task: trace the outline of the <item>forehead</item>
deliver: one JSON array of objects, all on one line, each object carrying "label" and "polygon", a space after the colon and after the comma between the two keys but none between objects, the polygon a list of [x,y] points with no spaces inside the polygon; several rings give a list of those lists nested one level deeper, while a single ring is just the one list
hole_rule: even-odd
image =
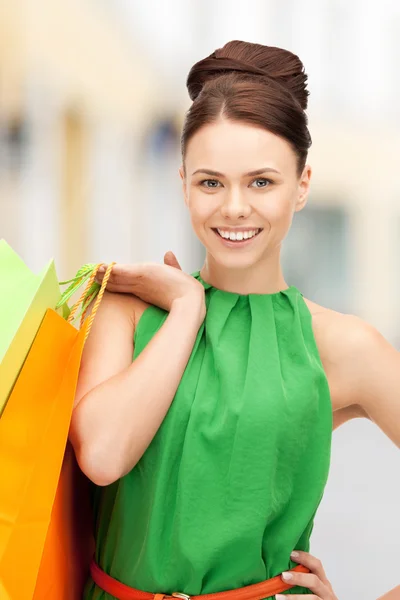
[{"label": "forehead", "polygon": [[248,124],[225,120],[205,125],[196,132],[188,142],[185,160],[188,173],[202,167],[219,171],[225,174],[238,174],[264,167],[272,167],[283,173],[292,173],[296,166],[296,156],[289,143],[284,139],[262,128]]}]

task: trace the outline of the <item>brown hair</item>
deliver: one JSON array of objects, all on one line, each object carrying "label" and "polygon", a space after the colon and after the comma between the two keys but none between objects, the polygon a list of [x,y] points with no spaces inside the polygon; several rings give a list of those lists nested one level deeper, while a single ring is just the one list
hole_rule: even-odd
[{"label": "brown hair", "polygon": [[185,157],[188,141],[202,126],[214,122],[223,117],[229,120],[244,122],[264,128],[288,141],[291,145],[297,157],[298,176],[300,175],[305,165],[309,148],[312,142],[308,127],[308,119],[306,113],[309,92],[306,88],[307,76],[304,71],[304,67],[298,56],[284,49],[234,40],[213,52],[210,56],[194,64],[188,75],[187,84],[189,95],[193,103],[186,115],[183,127],[181,142],[182,157]]}]

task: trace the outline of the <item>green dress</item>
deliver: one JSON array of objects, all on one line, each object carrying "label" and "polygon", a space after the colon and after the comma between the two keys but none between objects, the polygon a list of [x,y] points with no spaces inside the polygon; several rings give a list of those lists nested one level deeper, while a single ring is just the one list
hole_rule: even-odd
[{"label": "green dress", "polygon": [[[141,459],[127,475],[107,487],[94,487],[93,502],[97,545],[96,560],[104,571],[125,584],[149,592],[204,594],[246,586],[275,576],[295,566],[289,555],[293,549],[308,551],[314,516],[322,499],[329,472],[332,434],[332,408],[328,384],[313,333],[311,315],[301,293],[295,286],[270,294],[241,294],[220,290],[203,281],[199,271],[191,274],[204,285],[207,311],[174,399],[158,431]],[[168,312],[151,305],[143,313],[136,328],[134,358],[138,356],[166,319]],[[90,578],[84,594],[84,600],[111,600],[111,596],[98,589]],[[296,585],[285,594],[311,594],[311,590]]]}]

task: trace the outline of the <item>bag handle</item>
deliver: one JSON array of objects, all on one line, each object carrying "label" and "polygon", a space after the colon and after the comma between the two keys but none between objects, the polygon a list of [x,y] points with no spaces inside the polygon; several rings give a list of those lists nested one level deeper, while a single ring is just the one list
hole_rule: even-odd
[{"label": "bag handle", "polygon": [[88,308],[92,300],[97,296],[97,298],[90,316],[87,320],[88,322],[87,329],[85,335],[85,342],[89,334],[93,322],[113,268],[116,263],[112,262],[108,266],[101,285],[95,282],[96,275],[103,263],[93,264],[87,264],[80,268],[75,278],[64,282],[60,282],[60,285],[72,282],[71,286],[62,294],[60,301],[56,304],[56,309],[64,305],[68,300],[79,288],[87,280],[87,284],[79,299],[72,307],[66,321],[72,324],[75,319],[75,314],[82,303],[80,328],[82,328]]}]

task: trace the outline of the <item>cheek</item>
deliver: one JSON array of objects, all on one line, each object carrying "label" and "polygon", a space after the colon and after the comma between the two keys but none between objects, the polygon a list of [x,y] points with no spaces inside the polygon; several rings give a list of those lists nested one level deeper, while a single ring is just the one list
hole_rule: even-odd
[{"label": "cheek", "polygon": [[284,225],[291,220],[292,212],[292,203],[289,195],[276,194],[275,196],[269,195],[265,203],[261,209],[260,207],[260,212],[265,219],[271,224],[271,227],[276,227],[280,225]]},{"label": "cheek", "polygon": [[215,202],[213,202],[211,195],[207,196],[193,190],[190,194],[189,199],[188,206],[192,223],[197,226],[200,226],[210,218],[215,210]]}]

